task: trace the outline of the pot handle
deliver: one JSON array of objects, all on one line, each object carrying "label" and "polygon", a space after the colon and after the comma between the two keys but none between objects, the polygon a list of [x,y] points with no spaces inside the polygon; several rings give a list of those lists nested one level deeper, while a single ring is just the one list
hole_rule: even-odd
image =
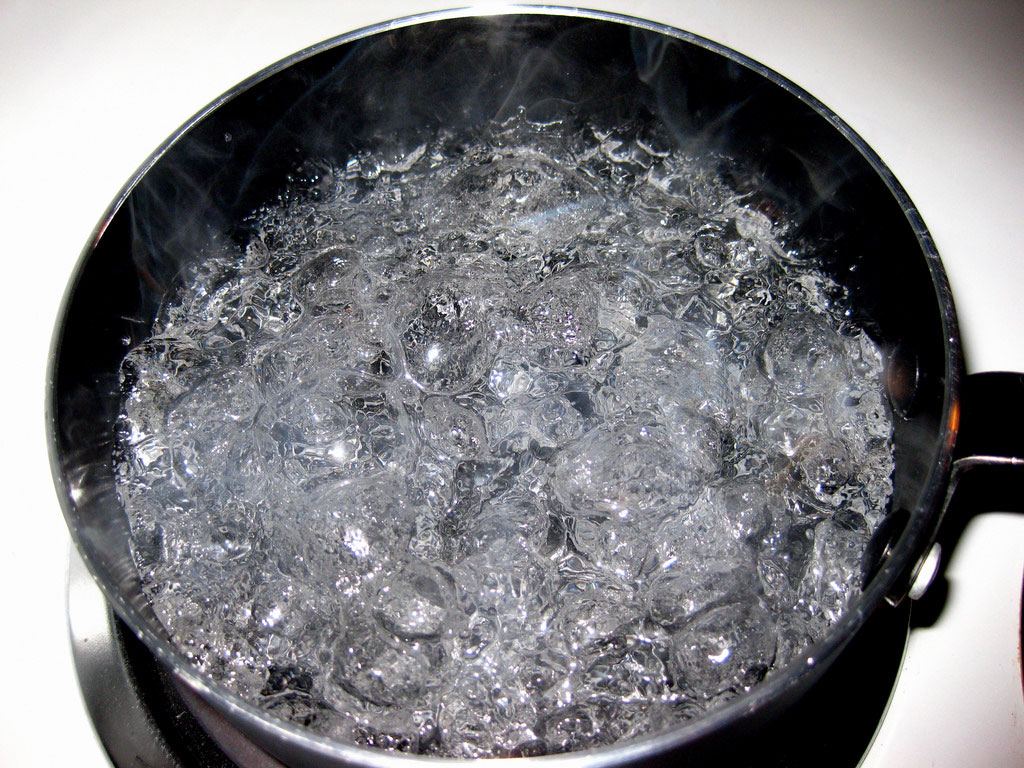
[{"label": "pot handle", "polygon": [[[958,409],[959,426],[949,483],[940,518],[942,540],[954,543],[971,517],[979,513],[995,511],[1024,512],[1024,373],[1006,372],[986,372],[968,375],[963,381]],[[907,586],[886,599],[894,605],[906,597],[916,600],[923,596],[937,574],[942,557],[941,543],[934,541],[904,582]]]},{"label": "pot handle", "polygon": [[[1018,469],[1024,466],[1024,373],[1002,372],[988,372],[969,375],[965,378],[962,390],[959,425],[950,490],[955,491],[956,486],[966,480],[965,474],[968,470],[989,469],[1007,471],[991,478],[1024,479]],[[1010,491],[1006,483],[990,487],[991,494],[983,497],[997,506],[978,511],[1024,511],[1024,493]],[[970,477],[981,477],[973,471]]]}]

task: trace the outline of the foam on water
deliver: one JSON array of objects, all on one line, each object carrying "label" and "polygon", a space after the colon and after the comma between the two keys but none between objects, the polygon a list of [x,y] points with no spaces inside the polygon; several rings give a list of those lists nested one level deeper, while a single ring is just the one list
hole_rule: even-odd
[{"label": "foam on water", "polygon": [[861,556],[891,494],[892,430],[876,346],[847,322],[842,290],[821,272],[812,252],[784,248],[790,223],[728,185],[728,158],[685,156],[646,126],[537,126],[520,117],[467,138],[440,134],[405,153],[363,151],[338,168],[319,163],[280,200],[252,215],[247,247],[205,254],[164,306],[150,336],[125,358],[119,490],[132,529],[134,557],[152,606],[178,646],[197,666],[260,707],[334,738],[394,749],[450,756],[543,754],[600,745],[669,727],[748,689],[822,637],[857,594]]}]

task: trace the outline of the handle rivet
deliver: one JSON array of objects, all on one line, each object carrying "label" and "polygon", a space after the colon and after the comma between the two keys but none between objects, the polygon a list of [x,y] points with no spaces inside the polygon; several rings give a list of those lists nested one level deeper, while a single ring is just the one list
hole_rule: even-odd
[{"label": "handle rivet", "polygon": [[928,551],[919,563],[909,591],[907,597],[915,601],[923,597],[933,582],[938,573],[941,560],[941,546],[936,542]]}]

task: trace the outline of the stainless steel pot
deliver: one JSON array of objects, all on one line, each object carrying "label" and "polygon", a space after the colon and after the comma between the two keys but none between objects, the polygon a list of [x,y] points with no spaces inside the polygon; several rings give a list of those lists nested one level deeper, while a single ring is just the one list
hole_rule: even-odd
[{"label": "stainless steel pot", "polygon": [[[49,381],[47,421],[54,481],[76,546],[116,612],[161,661],[224,718],[287,764],[389,766],[427,760],[328,741],[274,719],[202,676],[170,643],[141,592],[129,550],[127,522],[115,492],[111,460],[120,401],[119,365],[126,351],[144,337],[161,302],[191,258],[279,190],[300,157],[341,158],[385,135],[400,136],[442,125],[454,128],[509,114],[520,107],[558,115],[608,115],[643,108],[668,127],[679,143],[730,154],[766,182],[757,193],[800,223],[799,237],[829,242],[828,269],[853,295],[857,321],[886,350],[888,390],[895,415],[896,470],[890,514],[869,549],[863,594],[823,641],[749,693],[700,719],[640,740],[568,755],[532,759],[566,764],[611,765],[654,761],[676,751],[691,757],[783,710],[807,691],[876,610],[923,590],[935,559],[931,546],[953,485],[954,450],[961,413],[962,359],[952,299],[935,247],[911,201],[880,159],[828,108],[772,71],[710,41],[652,23],[607,14],[565,9],[525,8],[507,15],[481,17],[455,12],[405,19],[352,33],[303,51],[251,78],[192,118],[145,163],[105,213],[71,280],[54,336]],[[958,464],[1020,466],[1017,459],[974,456]]]}]

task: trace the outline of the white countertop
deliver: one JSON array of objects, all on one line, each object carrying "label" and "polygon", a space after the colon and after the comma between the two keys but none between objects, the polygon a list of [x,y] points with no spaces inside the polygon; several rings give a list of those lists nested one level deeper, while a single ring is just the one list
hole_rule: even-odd
[{"label": "white countertop", "polygon": [[[0,329],[8,362],[0,379],[7,405],[0,454],[7,502],[0,546],[0,579],[4,630],[0,635],[6,695],[0,699],[0,765],[24,767],[68,765],[96,768],[107,764],[81,708],[68,648],[63,601],[68,540],[49,476],[42,416],[46,355],[60,296],[80,252],[106,206],[147,155],[195,111],[248,75],[303,47],[363,25],[444,5],[386,0],[359,6],[336,2],[249,0],[145,2],[8,2],[0,5],[0,220],[7,266]],[[850,3],[646,0],[593,5],[672,24],[730,46],[785,74],[826,103],[857,130],[891,167],[922,212],[946,264],[961,319],[969,370],[1024,369],[1024,256],[1019,232],[1024,170],[1024,4],[960,0]],[[996,514],[973,521],[952,562],[950,603],[938,626],[912,633],[910,654],[894,704],[865,766],[1024,766],[1024,707],[1012,617],[1019,616],[1024,543],[1024,518]]]}]

